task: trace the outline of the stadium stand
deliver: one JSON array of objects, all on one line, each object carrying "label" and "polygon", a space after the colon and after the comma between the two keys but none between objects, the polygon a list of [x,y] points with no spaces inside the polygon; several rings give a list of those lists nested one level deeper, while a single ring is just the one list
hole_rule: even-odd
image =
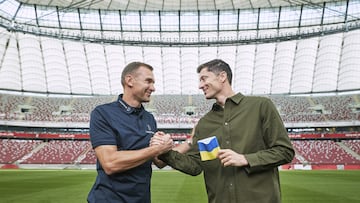
[{"label": "stadium stand", "polygon": [[[85,152],[83,157],[81,157],[81,159],[79,163],[82,164],[95,164],[96,162],[96,160],[95,151],[89,147],[89,149]],[[90,141],[89,144],[90,145]]]},{"label": "stadium stand", "polygon": [[78,157],[87,149],[89,145],[86,143],[89,141],[76,141],[56,140],[52,140],[48,142],[44,142],[44,145],[40,146],[36,151],[32,151],[31,156],[19,162],[26,164],[73,164]]},{"label": "stadium stand", "polygon": [[359,155],[360,155],[360,140],[342,140],[344,141],[340,141],[343,143],[353,151]]},{"label": "stadium stand", "polygon": [[[90,112],[96,105],[113,101],[117,98],[112,96],[92,97],[56,98],[29,96],[17,96],[3,94],[1,97],[0,119],[7,121],[42,121],[62,123],[65,122],[73,122],[88,123]],[[285,123],[324,122],[333,121],[337,122],[342,121],[358,121],[360,116],[360,112],[358,100],[359,95],[356,94],[352,95],[316,96],[302,96],[274,95],[268,96],[276,105]],[[148,104],[144,104],[145,108],[150,109],[153,113],[160,124],[182,123],[193,124],[211,108],[212,102],[204,99],[202,95],[154,95],[152,101]],[[193,107],[191,115],[187,114],[186,107]]]},{"label": "stadium stand", "polygon": [[[85,127],[79,128],[79,132],[60,132],[56,131],[52,132],[51,127],[60,124],[60,130],[64,125],[71,129],[77,129],[79,123],[88,126],[90,112],[96,105],[113,101],[117,97],[111,96],[62,98],[19,95],[0,94],[0,122],[2,122],[2,131],[0,131],[0,164],[35,165],[54,165],[58,164],[67,165],[92,165],[96,163],[96,157],[89,141],[89,137]],[[309,126],[320,123],[332,123],[328,126],[319,128],[323,130],[319,132],[304,133],[288,132],[296,151],[296,156],[290,165],[301,165],[305,166],[318,165],[351,165],[360,166],[360,143],[358,129],[350,127],[346,128],[344,134],[332,129],[339,124],[359,122],[358,93],[353,95],[307,96],[272,95],[268,96],[276,105],[282,118],[289,129],[298,127],[296,125],[302,124]],[[144,105],[154,114],[160,127],[178,123],[187,124],[184,128],[175,129],[170,133],[176,144],[183,142],[189,135],[189,130],[212,105],[212,101],[205,100],[202,95],[154,95],[152,101]],[[20,123],[26,127],[13,131],[5,127],[9,123]],[[29,131],[25,125],[30,122],[34,122],[29,127],[37,123],[45,127]]]},{"label": "stadium stand", "polygon": [[305,140],[301,141],[292,141],[294,147],[301,156],[305,158],[307,164],[315,164],[313,165],[322,164],[360,164],[360,160],[348,153],[345,149],[340,146],[335,142],[331,140]]},{"label": "stadium stand", "polygon": [[[69,139],[63,139],[66,134],[53,134],[45,133],[43,137],[42,134],[38,134],[22,132],[8,132],[7,134],[3,132],[0,141],[0,164],[16,164],[26,168],[26,165],[39,165],[43,166],[60,164],[65,165],[93,165],[97,162],[94,152],[88,139],[83,139],[85,134],[80,134],[82,139],[80,140],[73,137]],[[314,166],[319,167],[323,165],[336,167],[341,165],[346,166],[353,166],[352,168],[360,166],[360,153],[359,141],[360,134],[356,133],[350,135],[356,135],[355,139],[351,139],[344,137],[341,142],[337,141],[341,136],[346,134],[336,134],[333,139],[324,139],[324,134],[313,133],[312,138],[317,137],[321,139],[293,139],[292,142],[296,151],[296,156],[289,166],[290,169],[293,165]],[[176,141],[177,145],[182,142],[191,135],[187,133],[171,133],[172,138]],[[21,139],[22,135],[24,137],[31,137],[34,139]],[[44,139],[51,134],[50,140]],[[310,134],[301,134],[306,138]],[[17,135],[10,138],[9,135]],[[331,137],[332,134],[327,134]]]},{"label": "stadium stand", "polygon": [[44,141],[38,140],[33,140],[13,139],[0,139],[0,163],[5,164],[10,164],[15,162],[25,156],[29,154],[34,149]]},{"label": "stadium stand", "polygon": [[60,165],[95,164],[96,158],[89,141],[88,130],[90,112],[96,105],[114,101],[121,90],[120,77],[122,68],[128,61],[143,60],[155,65],[157,91],[145,108],[153,113],[160,129],[169,130],[178,145],[188,136],[188,132],[211,107],[213,101],[205,100],[198,88],[194,67],[212,58],[222,58],[230,64],[233,69],[234,89],[245,94],[267,96],[275,103],[296,149],[296,155],[291,164],[300,166],[317,165],[360,165],[360,95],[359,70],[360,36],[359,0],[318,1],[246,1],[210,1],[159,1],[148,1],[144,4],[139,1],[132,0],[125,4],[114,1],[54,1],[9,0],[0,2],[0,91],[0,164],[37,165]]}]

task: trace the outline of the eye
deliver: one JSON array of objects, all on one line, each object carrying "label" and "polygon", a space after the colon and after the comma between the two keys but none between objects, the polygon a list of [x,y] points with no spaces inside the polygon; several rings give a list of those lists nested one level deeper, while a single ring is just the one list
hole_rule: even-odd
[{"label": "eye", "polygon": [[151,79],[148,79],[146,80],[147,84],[151,84],[155,83],[155,81]]}]

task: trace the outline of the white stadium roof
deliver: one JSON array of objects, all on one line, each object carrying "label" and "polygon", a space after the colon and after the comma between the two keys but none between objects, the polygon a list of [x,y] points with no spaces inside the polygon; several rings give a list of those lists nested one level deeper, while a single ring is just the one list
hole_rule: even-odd
[{"label": "white stadium roof", "polygon": [[28,4],[33,4],[49,6],[69,7],[76,8],[98,9],[109,10],[127,10],[156,11],[160,10],[164,11],[205,10],[220,10],[243,9],[254,9],[268,7],[292,6],[302,4],[317,4],[327,2],[336,2],[336,0],[147,0],[145,1],[133,0],[66,0],[22,0],[18,1]]},{"label": "white stadium roof", "polygon": [[126,1],[34,0],[9,0],[0,2],[0,90],[62,94],[101,95],[113,95],[121,93],[120,74],[126,64],[133,61],[142,61],[153,65],[156,79],[156,94],[199,94],[196,68],[199,64],[215,58],[220,58],[229,63],[233,70],[233,86],[235,90],[248,94],[287,94],[333,92],[360,90],[360,0],[338,1],[295,1],[263,0],[253,1],[246,0],[196,1],[156,0],[140,1],[130,0]]}]

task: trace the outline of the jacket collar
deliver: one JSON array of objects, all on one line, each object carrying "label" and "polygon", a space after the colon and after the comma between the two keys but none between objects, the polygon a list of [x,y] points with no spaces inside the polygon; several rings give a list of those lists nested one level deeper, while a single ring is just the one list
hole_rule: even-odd
[{"label": "jacket collar", "polygon": [[[238,93],[233,96],[226,99],[226,103],[227,101],[231,101],[236,104],[237,104],[238,106],[241,101],[245,96],[243,94],[239,93]],[[223,109],[219,104],[215,103],[214,103],[212,107],[212,110],[217,111],[219,111]]]}]

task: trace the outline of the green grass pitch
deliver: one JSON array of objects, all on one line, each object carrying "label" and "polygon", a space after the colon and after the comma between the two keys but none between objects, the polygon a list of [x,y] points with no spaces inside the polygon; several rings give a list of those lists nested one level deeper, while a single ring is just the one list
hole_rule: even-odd
[{"label": "green grass pitch", "polygon": [[[0,170],[0,203],[21,203],[25,202],[30,203],[81,203],[86,201],[87,194],[91,187],[96,176],[96,172],[92,170]],[[292,171],[280,171],[282,189],[283,203],[360,203],[360,170],[346,171],[325,170],[311,171],[303,171],[296,170]],[[152,203],[206,203],[207,201],[203,180],[201,175],[196,177],[188,176],[176,171],[159,170],[153,172],[152,187]]]}]

